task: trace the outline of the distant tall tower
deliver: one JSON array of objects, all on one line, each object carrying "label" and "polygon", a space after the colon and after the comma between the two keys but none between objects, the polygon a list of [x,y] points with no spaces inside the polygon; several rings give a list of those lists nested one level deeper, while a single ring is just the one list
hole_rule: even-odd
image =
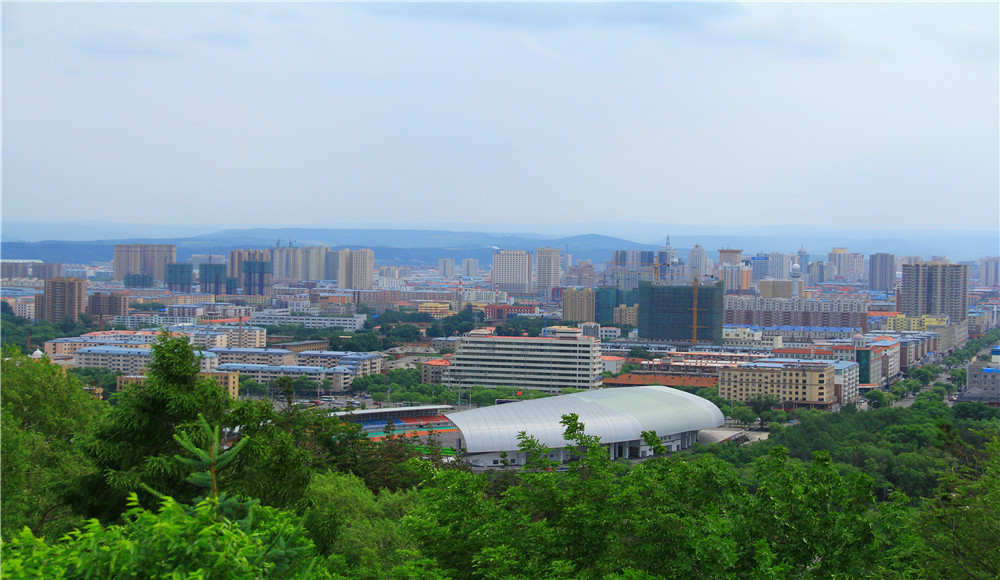
[{"label": "distant tall tower", "polygon": [[550,291],[551,289],[559,286],[560,278],[560,256],[561,252],[558,248],[544,247],[536,250],[536,284],[539,291]]},{"label": "distant tall tower", "polygon": [[688,272],[690,276],[705,276],[709,274],[709,262],[706,250],[699,244],[695,244],[693,248],[689,251],[688,258]]},{"label": "distant tall tower", "polygon": [[679,255],[679,251],[671,245],[669,236],[667,236],[665,245],[661,249],[659,252],[660,264],[673,264],[679,262],[680,257]]},{"label": "distant tall tower", "polygon": [[474,277],[478,277],[479,273],[479,269],[478,260],[474,258],[466,258],[462,260],[462,276],[471,278]]},{"label": "distant tall tower", "polygon": [[981,268],[981,285],[991,287],[1000,286],[1000,257],[988,257],[983,260]]},{"label": "distant tall tower", "polygon": [[768,254],[768,269],[770,277],[777,280],[786,280],[790,278],[790,268],[791,260],[789,255],[781,252],[773,252]]},{"label": "distant tall tower", "polygon": [[810,263],[808,258],[810,257],[808,251],[804,247],[800,247],[797,253],[796,257],[797,263],[800,267],[800,271],[804,273],[808,271]]},{"label": "distant tall tower", "polygon": [[968,314],[968,266],[959,264],[950,264],[944,261],[933,261],[914,264],[904,264],[898,309],[907,316],[934,315],[947,315],[951,322],[960,322],[966,319]]},{"label": "distant tall tower", "polygon": [[869,259],[869,289],[874,291],[891,292],[894,290],[896,276],[895,255],[887,253],[877,253],[871,255]]},{"label": "distant tall tower", "polygon": [[512,294],[531,294],[532,288],[531,276],[532,266],[532,258],[528,252],[521,250],[496,250],[493,255],[493,259],[491,276],[494,289]]},{"label": "distant tall tower", "polygon": [[834,276],[839,277],[844,277],[847,272],[847,262],[848,256],[846,248],[833,248],[831,252],[828,255],[828,261],[833,264],[834,272]]},{"label": "distant tall tower", "polygon": [[451,258],[442,258],[438,260],[438,271],[439,275],[445,278],[450,278],[454,276],[455,272],[455,261]]},{"label": "distant tall tower", "polygon": [[719,259],[719,263],[720,267],[727,264],[734,265],[740,265],[742,261],[742,249],[718,249]]}]

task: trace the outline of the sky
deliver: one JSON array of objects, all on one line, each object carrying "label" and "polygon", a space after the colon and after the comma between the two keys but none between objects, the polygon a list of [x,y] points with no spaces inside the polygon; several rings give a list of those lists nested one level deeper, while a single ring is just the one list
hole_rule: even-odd
[{"label": "sky", "polygon": [[719,227],[997,230],[1000,219],[1000,10],[997,3],[424,4],[324,3],[6,3],[2,3],[3,221],[105,221],[125,223],[245,226],[405,227],[526,225],[538,231],[575,224],[647,222]]}]

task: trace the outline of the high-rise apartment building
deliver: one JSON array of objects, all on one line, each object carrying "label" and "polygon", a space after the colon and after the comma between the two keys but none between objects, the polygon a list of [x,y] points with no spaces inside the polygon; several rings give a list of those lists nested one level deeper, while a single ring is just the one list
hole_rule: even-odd
[{"label": "high-rise apartment building", "polygon": [[113,273],[114,279],[119,281],[124,280],[126,275],[132,274],[149,275],[155,280],[162,281],[166,278],[166,264],[176,262],[176,245],[168,244],[116,244],[114,248],[113,263]]},{"label": "high-rise apartment building", "polygon": [[[702,283],[698,285],[697,305],[694,304],[695,289],[693,285],[658,285],[642,282],[639,287],[639,303],[638,329],[640,338],[645,338],[678,341],[691,341],[694,337],[700,342],[711,342],[717,345],[722,345],[723,307],[724,289],[722,283]],[[697,308],[697,323],[693,315]]]},{"label": "high-rise apartment building", "polygon": [[695,244],[693,248],[689,251],[688,258],[688,274],[691,276],[706,276],[710,274],[707,253],[700,244]]},{"label": "high-rise apartment building", "polygon": [[307,281],[317,281],[326,279],[326,260],[329,249],[325,246],[307,246],[302,248],[302,264],[301,279]]},{"label": "high-rise apartment building", "polygon": [[562,291],[562,319],[566,321],[581,322],[596,322],[596,294],[593,288],[574,289],[568,288]]},{"label": "high-rise apartment building", "polygon": [[720,280],[723,284],[724,290],[732,292],[749,289],[752,278],[752,269],[739,263],[734,264],[728,263],[720,264],[719,273]]},{"label": "high-rise apartment building", "polygon": [[494,290],[504,291],[510,294],[531,294],[532,290],[531,274],[532,270],[532,258],[528,252],[521,250],[496,250],[493,255],[492,270],[491,274]]},{"label": "high-rise apartment building", "polygon": [[264,249],[237,249],[231,251],[229,254],[227,272],[227,276],[242,281],[244,277],[243,268],[243,264],[248,261],[259,262],[271,262],[271,255],[270,250]]},{"label": "high-rise apartment building", "polygon": [[780,252],[772,252],[767,255],[768,259],[768,276],[776,280],[785,280],[789,279],[790,275],[792,260],[790,255]]},{"label": "high-rise apartment building", "polygon": [[735,265],[740,265],[742,261],[742,249],[718,249],[719,259],[719,266],[728,264]]},{"label": "high-rise apartment building", "polygon": [[34,263],[31,267],[31,273],[33,278],[44,280],[51,278],[63,277],[64,264],[58,263]]},{"label": "high-rise apartment building", "polygon": [[57,324],[67,317],[75,322],[79,320],[79,315],[86,312],[86,280],[74,277],[68,278],[52,278],[44,281],[44,294],[35,296],[35,319],[48,321]]},{"label": "high-rise apartment building", "polygon": [[273,263],[269,261],[246,260],[242,264],[241,270],[243,276],[241,281],[244,295],[251,295],[270,296],[272,287]]},{"label": "high-rise apartment building", "polygon": [[884,253],[871,254],[869,260],[869,289],[874,291],[889,292],[893,292],[896,278],[896,260],[894,254]]},{"label": "high-rise apartment building", "polygon": [[846,248],[839,247],[841,248],[833,248],[828,255],[828,261],[833,265],[835,277],[843,277],[847,271],[847,256],[848,254]]},{"label": "high-rise apartment building", "polygon": [[93,317],[102,316],[122,316],[127,314],[128,310],[128,305],[127,298],[124,294],[98,292],[87,297],[86,314]]},{"label": "high-rise apartment building", "polygon": [[853,252],[847,254],[846,265],[846,270],[843,276],[846,281],[854,283],[863,279],[865,268],[865,263],[864,254]]},{"label": "high-rise apartment building", "polygon": [[470,278],[479,276],[479,269],[478,260],[473,258],[466,258],[462,260],[462,276]]},{"label": "high-rise apartment building", "polygon": [[192,264],[186,263],[171,263],[166,265],[166,272],[165,281],[169,290],[174,292],[191,293],[194,283],[194,269]]},{"label": "high-rise apartment building", "polygon": [[340,288],[359,290],[370,290],[374,288],[374,252],[370,249],[363,249],[355,250],[345,249],[330,253],[336,255],[336,278]]},{"label": "high-rise apartment building", "polygon": [[276,247],[271,250],[271,261],[273,265],[273,274],[274,278],[285,281],[297,281],[303,279],[303,260],[302,249],[289,246],[287,247]]},{"label": "high-rise apartment building", "polygon": [[981,285],[991,287],[1000,286],[1000,257],[986,257],[983,261],[981,268]]},{"label": "high-rise apartment building", "polygon": [[950,264],[946,261],[932,261],[913,264],[904,264],[902,269],[903,275],[899,298],[899,310],[907,316],[934,315],[947,315],[953,323],[965,320],[968,314],[968,289],[969,281],[968,266],[959,264]]},{"label": "high-rise apartment building", "polygon": [[555,248],[547,247],[536,249],[536,286],[541,291],[550,291],[551,289],[559,286],[560,278],[560,250]]},{"label": "high-rise apartment building", "polygon": [[223,294],[228,293],[226,288],[227,268],[226,264],[218,263],[203,263],[198,265],[200,291],[215,294]]},{"label": "high-rise apartment building", "polygon": [[442,258],[438,260],[438,272],[441,277],[450,278],[455,275],[455,261],[451,258]]}]

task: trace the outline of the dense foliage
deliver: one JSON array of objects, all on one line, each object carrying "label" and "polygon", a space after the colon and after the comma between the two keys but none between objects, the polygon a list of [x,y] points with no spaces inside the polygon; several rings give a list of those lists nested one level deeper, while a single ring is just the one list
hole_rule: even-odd
[{"label": "dense foliage", "polygon": [[[909,407],[798,413],[796,424],[775,428],[767,442],[744,446],[722,444],[636,463],[614,461],[573,414],[563,417],[564,432],[578,459],[563,467],[547,462],[545,448],[525,433],[520,448],[531,457],[525,469],[475,473],[441,458],[433,442],[420,452],[402,436],[370,441],[359,428],[310,409],[227,400],[216,385],[197,376],[197,359],[188,346],[165,337],[156,344],[149,381],[124,391],[114,408],[88,397],[75,377],[9,349],[3,360],[3,576],[13,578],[517,578],[992,578],[1000,576],[1000,442],[1000,413],[984,405],[946,405],[944,387],[930,387]],[[419,387],[409,373],[390,377],[402,389]],[[45,522],[50,503],[63,518]],[[768,400],[745,406],[766,409]]]},{"label": "dense foliage", "polygon": [[32,321],[26,318],[15,316],[11,307],[6,301],[0,301],[0,341],[5,345],[14,345],[22,352],[28,354],[39,348],[47,341],[62,337],[75,336],[98,330],[99,326],[93,323],[92,318],[84,314],[80,315],[79,320],[75,322],[67,316],[58,325],[47,321]]}]

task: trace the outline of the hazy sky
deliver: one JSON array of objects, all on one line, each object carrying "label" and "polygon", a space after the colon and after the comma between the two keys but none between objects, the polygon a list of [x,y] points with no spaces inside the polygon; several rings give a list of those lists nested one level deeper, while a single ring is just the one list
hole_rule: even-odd
[{"label": "hazy sky", "polygon": [[411,227],[448,222],[539,224],[609,221],[655,221],[699,225],[799,225],[833,227],[997,229],[1000,212],[998,4],[818,4],[288,4],[176,3],[34,4],[3,1],[3,219],[8,220],[94,220],[153,223],[348,226],[379,222]]}]

